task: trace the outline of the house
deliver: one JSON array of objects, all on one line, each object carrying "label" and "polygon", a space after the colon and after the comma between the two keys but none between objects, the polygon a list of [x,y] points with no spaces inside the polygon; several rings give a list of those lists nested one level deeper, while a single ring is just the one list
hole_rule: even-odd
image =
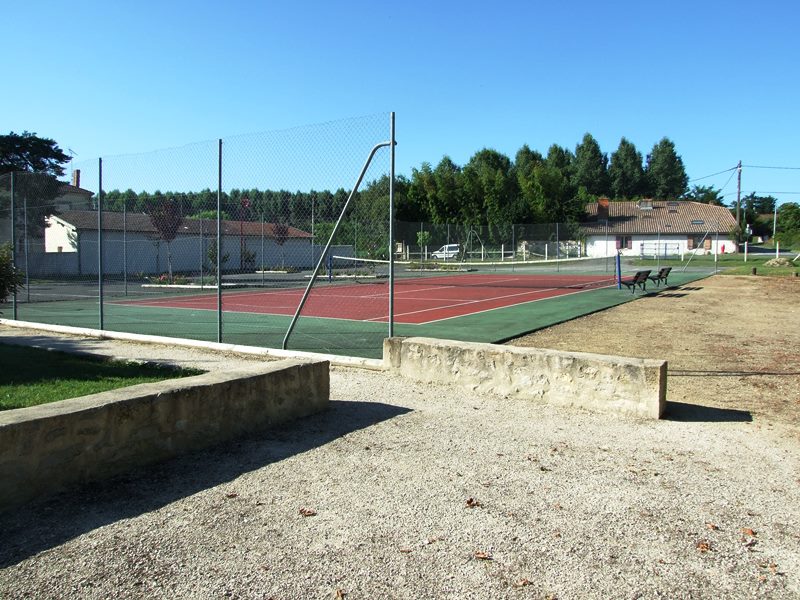
[{"label": "house", "polygon": [[[170,260],[173,272],[199,273],[211,267],[210,253],[216,240],[217,220],[184,218],[174,238],[168,242],[164,240],[148,215],[141,213],[103,212],[102,217],[104,273],[111,275],[126,273],[152,275],[166,272]],[[253,271],[257,268],[285,267],[308,268],[312,263],[312,234],[293,227],[261,222],[223,220],[221,224],[223,269]],[[51,256],[51,261],[43,260],[39,274],[96,275],[98,271],[98,212],[86,210],[68,210],[48,217],[44,243],[45,253]],[[61,254],[61,259],[53,258]]]},{"label": "house", "polygon": [[645,199],[638,201],[611,202],[604,197],[597,202],[586,205],[587,221],[581,224],[581,230],[585,238],[586,255],[596,257],[611,256],[619,252],[624,255],[682,255],[689,252],[718,254],[737,252],[735,237],[736,222],[729,210],[725,207],[689,201],[664,201]]}]

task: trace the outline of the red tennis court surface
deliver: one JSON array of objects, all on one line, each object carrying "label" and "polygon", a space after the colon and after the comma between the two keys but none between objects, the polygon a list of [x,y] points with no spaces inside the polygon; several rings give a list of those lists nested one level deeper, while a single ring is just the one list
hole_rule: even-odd
[{"label": "red tennis court surface", "polygon": [[[395,323],[422,324],[584,291],[616,285],[608,276],[566,275],[547,275],[484,274],[404,279],[395,281]],[[382,322],[388,321],[388,280],[371,283],[321,283],[312,289],[301,315],[313,317]],[[223,294],[223,311],[294,316],[304,290],[295,288],[251,291],[228,291]],[[217,294],[212,293],[189,296],[175,296],[144,300],[118,302],[127,305],[188,309],[217,310]]]}]

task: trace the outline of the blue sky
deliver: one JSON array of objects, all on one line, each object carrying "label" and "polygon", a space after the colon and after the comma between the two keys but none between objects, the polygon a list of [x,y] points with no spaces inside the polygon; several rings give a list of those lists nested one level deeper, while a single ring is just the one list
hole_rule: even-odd
[{"label": "blue sky", "polygon": [[[572,149],[588,131],[610,155],[624,135],[645,155],[662,136],[672,138],[692,180],[727,169],[741,159],[745,165],[800,168],[800,48],[796,36],[800,5],[793,1],[739,2],[491,2],[239,2],[39,2],[6,5],[0,48],[6,59],[0,105],[0,132],[31,130],[75,151],[76,161],[169,148],[239,134],[275,130],[394,111],[397,115],[397,171],[408,176],[425,160],[435,165],[445,154],[462,165],[480,148],[491,147],[512,157],[523,143],[544,153],[553,142]],[[776,194],[780,202],[800,202],[800,170],[744,168],[742,193]],[[726,173],[696,182],[722,188],[727,200],[735,198],[736,180]]]}]

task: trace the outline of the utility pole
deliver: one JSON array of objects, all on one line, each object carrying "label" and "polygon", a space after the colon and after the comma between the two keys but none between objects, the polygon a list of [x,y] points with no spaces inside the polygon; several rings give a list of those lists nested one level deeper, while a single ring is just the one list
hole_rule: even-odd
[{"label": "utility pole", "polygon": [[736,222],[737,228],[740,228],[740,210],[741,182],[741,178],[742,164],[740,159],[737,166],[738,175],[737,180],[737,193],[736,216]]}]

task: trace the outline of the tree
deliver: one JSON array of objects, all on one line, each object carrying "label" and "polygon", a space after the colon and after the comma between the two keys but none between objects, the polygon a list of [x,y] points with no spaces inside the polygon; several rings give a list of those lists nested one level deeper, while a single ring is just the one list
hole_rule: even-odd
[{"label": "tree", "polygon": [[778,209],[777,216],[777,228],[776,239],[780,242],[782,246],[792,246],[796,247],[800,242],[800,204],[792,202],[782,204]]},{"label": "tree", "polygon": [[28,226],[25,234],[40,238],[46,225],[46,217],[55,213],[54,199],[58,196],[61,185],[56,178],[64,174],[63,165],[71,159],[58,146],[54,139],[40,138],[36,134],[25,131],[21,134],[17,134],[12,131],[7,135],[0,136],[0,175],[15,172],[15,195],[19,200],[20,210],[17,214],[17,228],[23,220]]},{"label": "tree", "polygon": [[448,156],[444,156],[433,172],[433,178],[437,202],[435,207],[430,205],[428,211],[434,223],[447,223],[454,220],[459,211],[462,201],[463,190],[462,171]]},{"label": "tree", "polygon": [[696,202],[720,206],[724,205],[720,191],[712,186],[706,186],[694,185],[683,197],[683,199]]},{"label": "tree", "polygon": [[644,171],[642,155],[636,149],[634,144],[622,136],[617,150],[612,153],[608,170],[612,197],[616,199],[632,199],[641,195],[644,189]]},{"label": "tree", "polygon": [[408,190],[408,204],[397,217],[409,221],[416,220],[425,221],[429,218],[435,222],[445,222],[449,216],[438,201],[435,181],[430,163],[424,161],[419,169],[413,168],[411,179]]},{"label": "tree", "polygon": [[180,210],[179,203],[172,198],[159,197],[148,200],[145,206],[145,211],[148,215],[152,224],[156,229],[160,237],[167,245],[169,282],[173,283],[173,277],[171,247],[171,243],[175,238],[180,227],[183,221],[183,216]]},{"label": "tree", "polygon": [[[207,255],[210,265],[210,270],[219,284],[221,278],[217,276],[217,258],[218,248],[217,239],[213,238],[209,243],[207,251]],[[226,253],[220,257],[220,270],[222,270],[224,264],[228,261],[230,257],[229,253]]]},{"label": "tree", "polygon": [[590,133],[585,133],[581,143],[576,146],[575,157],[573,165],[573,185],[576,189],[582,186],[586,188],[587,192],[593,196],[608,195],[610,191],[608,175],[608,157],[601,151],[598,143]]},{"label": "tree", "polygon": [[289,225],[279,222],[275,222],[272,227],[272,237],[275,242],[281,249],[281,268],[283,269],[285,265],[285,252],[283,247],[289,236]]},{"label": "tree", "polygon": [[67,163],[70,159],[58,146],[54,140],[47,138],[40,138],[36,134],[25,131],[21,134],[16,134],[12,131],[8,135],[0,136],[0,175],[12,172],[32,172],[48,174],[54,177],[58,177],[64,174],[63,164]]},{"label": "tree", "polygon": [[23,285],[23,274],[13,265],[12,258],[12,250],[10,242],[0,245],[0,303],[3,303],[9,295],[13,294],[17,289]]},{"label": "tree", "polygon": [[685,194],[687,188],[688,180],[682,159],[676,153],[674,143],[664,136],[653,148],[647,158],[646,179],[648,185],[647,194],[657,199],[666,200],[675,200]]},{"label": "tree", "polygon": [[462,171],[464,196],[461,223],[473,225],[484,224],[492,226],[502,227],[510,225],[513,219],[513,207],[519,192],[518,185],[513,173],[510,158],[492,149],[483,149],[474,155]]}]

